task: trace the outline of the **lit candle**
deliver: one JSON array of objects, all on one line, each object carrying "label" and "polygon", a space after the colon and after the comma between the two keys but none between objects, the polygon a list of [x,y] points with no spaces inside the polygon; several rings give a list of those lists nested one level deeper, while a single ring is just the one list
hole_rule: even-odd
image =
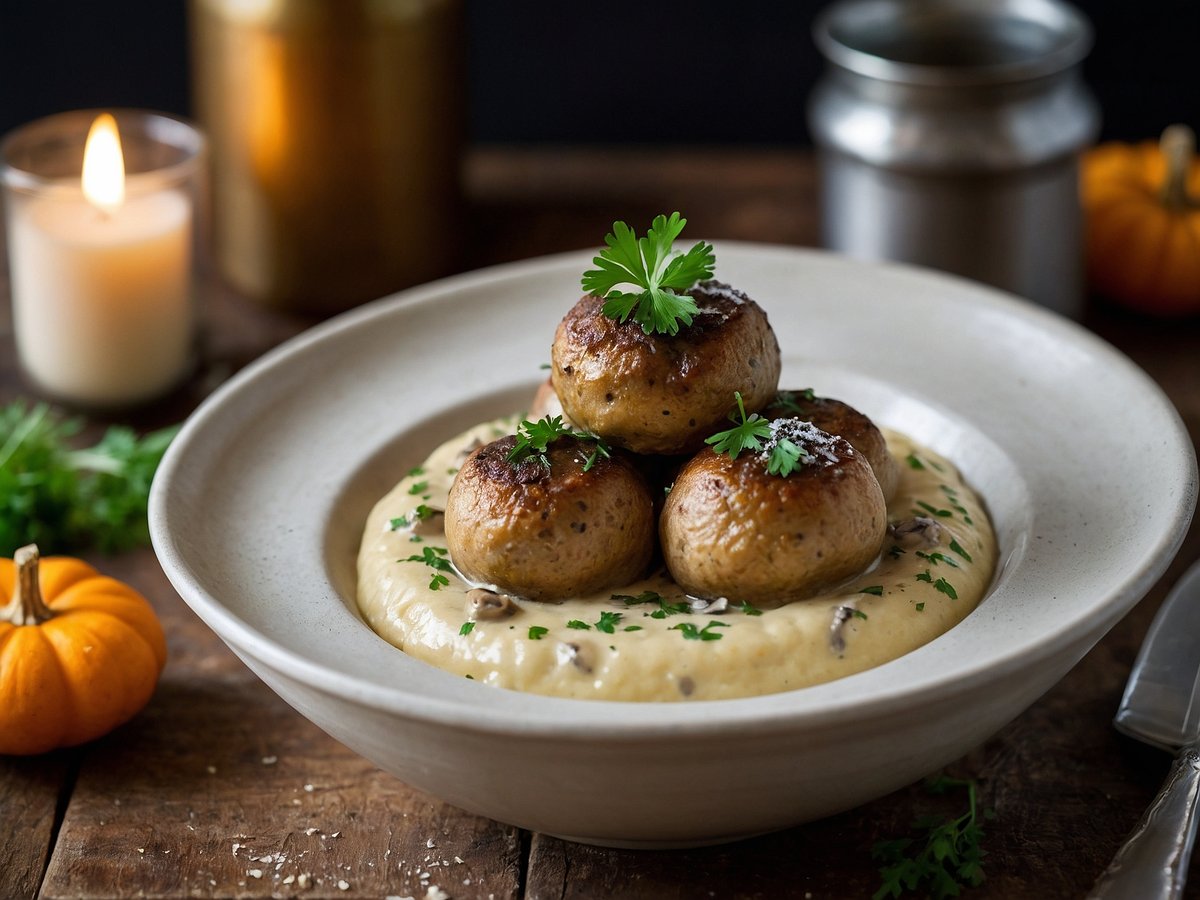
[{"label": "lit candle", "polygon": [[[172,172],[169,154],[143,148],[142,156],[167,165],[127,176],[117,120],[110,113],[96,116],[88,133],[79,177],[38,177],[29,163],[46,165],[45,126],[41,150],[27,148],[17,134],[4,147],[8,193],[8,231],[14,322],[18,353],[26,375],[42,391],[66,402],[95,407],[126,406],[160,396],[180,381],[190,364],[193,332],[192,289],[193,208],[189,172]],[[137,137],[142,144],[157,137],[150,131]],[[69,142],[60,134],[58,148]]]}]

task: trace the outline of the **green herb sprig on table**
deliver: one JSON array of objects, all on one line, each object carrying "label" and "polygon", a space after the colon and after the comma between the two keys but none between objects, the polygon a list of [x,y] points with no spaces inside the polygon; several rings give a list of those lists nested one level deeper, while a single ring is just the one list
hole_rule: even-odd
[{"label": "green herb sprig on table", "polygon": [[991,811],[980,812],[977,805],[976,782],[942,776],[926,782],[927,789],[933,794],[945,794],[954,789],[966,788],[969,808],[957,818],[943,819],[936,816],[922,816],[912,827],[923,834],[921,838],[907,837],[879,842],[872,849],[872,858],[884,865],[879,870],[883,882],[871,899],[899,898],[907,891],[916,892],[922,888],[936,900],[959,896],[963,887],[979,886],[985,879],[981,861],[986,854],[981,845],[984,834],[979,819],[992,817]]},{"label": "green herb sprig on table", "polygon": [[29,405],[19,400],[0,407],[0,555],[9,556],[19,547],[33,542],[54,553],[77,553],[95,549],[110,554],[148,543],[147,503],[153,474],[178,427],[158,430],[141,437],[130,427],[111,426],[96,445],[78,450],[74,444],[83,426],[79,419],[64,419],[46,404]]},{"label": "green herb sprig on table", "polygon": [[[711,244],[699,242],[685,253],[674,252],[673,243],[688,221],[675,211],[669,218],[660,214],[653,221],[646,236],[639,239],[626,223],[617,220],[605,238],[607,246],[592,262],[599,268],[584,272],[581,285],[585,291],[605,300],[602,310],[604,315],[624,323],[631,315],[645,333],[677,335],[681,324],[690,325],[698,309],[692,297],[683,293],[699,281],[712,277],[715,258]],[[616,290],[622,284],[641,289],[634,292]]]}]

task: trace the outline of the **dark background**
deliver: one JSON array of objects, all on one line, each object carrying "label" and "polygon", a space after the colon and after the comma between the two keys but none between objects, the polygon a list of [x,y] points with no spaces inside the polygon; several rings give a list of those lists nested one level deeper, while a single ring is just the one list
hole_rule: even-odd
[{"label": "dark background", "polygon": [[[822,0],[729,0],[572,2],[568,0],[466,0],[469,61],[470,137],[477,142],[703,144],[737,143],[799,145],[807,143],[803,104],[822,65],[810,39],[810,24]],[[186,4],[181,0],[0,0],[0,133],[45,114],[76,108],[127,105],[189,114]],[[1105,113],[1103,138],[1131,139],[1156,136],[1167,123],[1180,120],[1200,128],[1200,0],[1098,0],[1079,4],[1096,26],[1096,44],[1084,72]]]}]

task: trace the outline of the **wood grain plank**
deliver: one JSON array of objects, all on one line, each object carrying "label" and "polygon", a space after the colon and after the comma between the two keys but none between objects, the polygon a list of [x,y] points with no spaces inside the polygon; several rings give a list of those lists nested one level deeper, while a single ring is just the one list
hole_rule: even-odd
[{"label": "wood grain plank", "polygon": [[0,841],[0,898],[35,897],[41,882],[45,864],[49,856],[55,832],[57,806],[64,791],[69,788],[77,754],[73,751],[63,751],[46,756],[30,758],[0,757],[0,822],[14,827],[4,828],[4,839]]},{"label": "wood grain plank", "polygon": [[109,566],[152,597],[167,630],[172,656],[151,705],[129,724],[87,748],[46,874],[42,898],[197,897],[423,897],[435,886],[458,898],[515,897],[521,874],[521,835],[515,830],[463,813],[405,786],[336,742],[298,715],[251,674],[171,592],[148,553],[140,563]]}]

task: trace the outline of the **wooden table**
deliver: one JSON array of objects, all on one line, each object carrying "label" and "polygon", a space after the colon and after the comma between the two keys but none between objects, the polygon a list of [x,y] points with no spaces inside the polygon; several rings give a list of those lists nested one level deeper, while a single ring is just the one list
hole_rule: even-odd
[{"label": "wooden table", "polygon": [[[0,897],[442,897],[456,898],[666,897],[869,898],[880,882],[869,852],[877,840],[904,834],[917,814],[954,812],[962,798],[936,798],[919,785],[824,821],[728,846],[674,852],[618,851],[579,846],[468,815],[383,774],[308,723],[253,677],[175,595],[149,549],[93,562],[147,594],[167,629],[171,657],[153,701],[134,721],[89,746],[30,759],[0,757]],[[1200,531],[1193,527],[1165,578],[1060,684],[1002,732],[950,768],[952,774],[978,780],[982,803],[996,812],[985,837],[987,882],[966,895],[981,898],[1081,898],[1150,801],[1168,767],[1168,756],[1117,736],[1110,724],[1137,648],[1167,588],[1200,553]],[[643,223],[658,211],[685,210],[691,235],[812,245],[817,237],[812,164],[802,153],[728,151],[490,150],[473,152],[466,168],[471,213],[466,267],[593,245],[615,217]],[[264,311],[215,289],[204,301],[207,340],[202,370],[184,391],[131,420],[144,428],[180,419],[223,377],[310,322]],[[1200,437],[1200,322],[1158,323],[1095,307],[1086,323],[1144,367],[1174,401],[1195,440]],[[0,301],[0,403],[28,393],[16,371],[8,303]],[[1200,876],[1188,895],[1200,896]]]}]

